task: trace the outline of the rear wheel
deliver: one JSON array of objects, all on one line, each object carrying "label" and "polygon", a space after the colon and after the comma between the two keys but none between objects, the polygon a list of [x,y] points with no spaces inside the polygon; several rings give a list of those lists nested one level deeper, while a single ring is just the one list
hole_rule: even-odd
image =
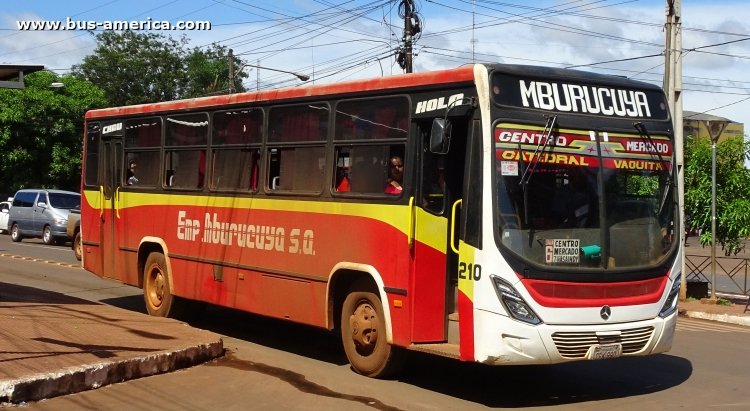
[{"label": "rear wheel", "polygon": [[166,264],[165,256],[159,252],[151,252],[147,258],[144,270],[143,288],[145,304],[149,315],[162,317],[177,318],[182,318],[186,315],[188,307],[187,301],[173,295],[171,288],[170,274]]},{"label": "rear wheel", "polygon": [[20,227],[19,229],[18,224],[13,224],[11,228],[11,240],[14,242],[19,242],[22,240],[22,236],[20,232]]},{"label": "rear wheel", "polygon": [[82,252],[81,235],[79,231],[75,236],[72,244],[72,248],[74,252],[75,256],[78,261],[82,261]]},{"label": "rear wheel", "polygon": [[382,305],[378,296],[371,292],[354,289],[347,296],[342,307],[341,326],[342,340],[345,352],[353,369],[358,373],[366,376],[378,378],[386,377],[398,371],[402,366],[404,359],[404,353],[400,348],[391,346],[386,339],[385,324]]},{"label": "rear wheel", "polygon": [[42,235],[42,239],[44,244],[49,245],[55,244],[55,240],[52,234],[51,227],[46,225],[43,229]]}]

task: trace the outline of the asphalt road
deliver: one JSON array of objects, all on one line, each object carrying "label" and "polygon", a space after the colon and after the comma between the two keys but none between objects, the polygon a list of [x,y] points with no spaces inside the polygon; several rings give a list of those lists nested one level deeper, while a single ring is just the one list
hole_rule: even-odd
[{"label": "asphalt road", "polygon": [[12,242],[10,235],[6,234],[0,234],[0,254],[11,255],[18,255],[43,260],[47,260],[70,264],[80,264],[75,258],[69,242],[64,245],[46,245],[39,239],[28,238],[16,243]]},{"label": "asphalt road", "polygon": [[[228,356],[215,362],[168,374],[145,378],[25,405],[24,410],[229,410],[280,409],[300,410],[363,409],[390,410],[475,410],[491,408],[577,410],[745,409],[750,408],[750,400],[746,394],[750,379],[750,328],[680,318],[673,350],[669,353],[645,358],[634,358],[544,366],[489,367],[416,354],[411,356],[407,371],[396,380],[373,380],[356,375],[348,367],[337,335],[326,331],[219,308],[211,307],[190,325],[223,334]],[[10,239],[4,235],[0,240],[0,249],[34,257],[29,260],[0,257],[0,281],[36,287],[101,302],[144,313],[141,290],[99,278],[79,268],[55,264],[54,255],[66,262],[75,262],[70,248],[50,247],[32,241],[8,245]]]}]

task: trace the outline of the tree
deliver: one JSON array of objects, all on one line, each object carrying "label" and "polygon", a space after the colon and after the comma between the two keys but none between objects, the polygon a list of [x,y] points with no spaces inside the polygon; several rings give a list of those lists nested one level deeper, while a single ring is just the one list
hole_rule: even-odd
[{"label": "tree", "polygon": [[[33,187],[56,188],[78,191],[80,180],[84,114],[86,110],[106,106],[104,92],[88,82],[76,78],[70,75],[60,77],[50,71],[42,71],[25,76],[26,89],[0,89],[0,171],[3,177],[0,181],[0,193],[13,194],[17,189]],[[65,87],[52,89],[50,85],[57,82],[63,83]]]},{"label": "tree", "polygon": [[178,41],[160,34],[150,33],[104,31],[96,35],[97,46],[93,54],[85,57],[82,64],[74,66],[73,70],[75,74],[92,82],[103,90],[111,105],[118,106],[171,100],[180,98],[184,93],[188,83],[184,62],[185,52],[184,48],[187,41],[184,37]]},{"label": "tree", "polygon": [[[743,249],[742,240],[750,235],[750,171],[744,167],[745,160],[750,159],[750,143],[739,139],[727,139],[717,143],[716,164],[716,238],[726,256],[737,254]],[[688,136],[685,151],[685,214],[691,217],[691,227],[702,229],[700,241],[703,246],[711,244],[711,194],[712,190],[711,165],[711,141]]]},{"label": "tree", "polygon": [[[228,93],[229,89],[228,83],[229,75],[228,53],[226,47],[215,43],[205,50],[195,48],[187,54],[185,59],[188,77],[188,83],[184,97],[189,98],[217,94]],[[239,92],[245,91],[242,79],[249,77],[246,73],[239,71],[244,63],[238,58],[233,56],[234,71],[234,91]]]},{"label": "tree", "polygon": [[[90,81],[102,89],[112,105],[117,106],[156,102],[195,97],[228,92],[229,67],[226,47],[214,43],[206,49],[195,48],[187,51],[187,41],[185,36],[178,41],[160,34],[146,33],[104,31],[96,35],[97,46],[92,55],[86,56],[81,64],[74,67],[74,74]],[[248,76],[244,73],[235,73],[235,90],[242,90],[242,79]],[[242,61],[234,57],[235,72],[241,67]]]}]

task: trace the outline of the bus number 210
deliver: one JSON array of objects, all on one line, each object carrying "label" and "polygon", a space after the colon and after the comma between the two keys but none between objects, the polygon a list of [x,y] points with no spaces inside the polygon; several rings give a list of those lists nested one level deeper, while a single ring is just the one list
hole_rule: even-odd
[{"label": "bus number 210", "polygon": [[467,263],[463,262],[459,262],[459,271],[458,273],[459,279],[466,279],[470,280],[479,281],[481,277],[481,265],[477,264]]}]

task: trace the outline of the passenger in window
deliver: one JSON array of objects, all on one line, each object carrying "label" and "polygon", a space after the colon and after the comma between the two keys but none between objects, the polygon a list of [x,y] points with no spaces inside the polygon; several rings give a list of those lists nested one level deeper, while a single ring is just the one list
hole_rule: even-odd
[{"label": "passenger in window", "polygon": [[131,160],[129,163],[126,175],[126,184],[128,185],[132,185],[137,184],[139,180],[138,179],[135,174],[136,169],[137,165],[135,160]]},{"label": "passenger in window", "polygon": [[348,175],[348,168],[340,168],[336,171],[340,176],[337,183],[336,188],[336,192],[349,192],[351,188],[350,181]]},{"label": "passenger in window", "polygon": [[403,185],[403,178],[404,164],[402,158],[399,156],[391,156],[389,163],[389,176],[386,187],[384,193],[392,195],[399,195],[403,190],[402,183]]}]

